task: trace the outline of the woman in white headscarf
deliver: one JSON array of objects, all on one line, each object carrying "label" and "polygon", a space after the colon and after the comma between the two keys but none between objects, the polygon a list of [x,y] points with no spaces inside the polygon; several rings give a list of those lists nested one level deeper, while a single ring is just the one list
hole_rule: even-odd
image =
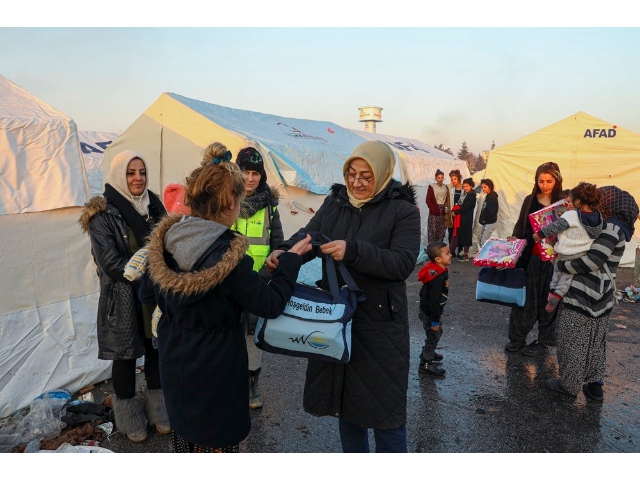
[{"label": "woman in white headscarf", "polygon": [[[368,429],[374,430],[377,452],[406,452],[406,415],[409,361],[408,310],[405,281],[415,268],[420,246],[421,224],[413,186],[392,179],[395,163],[394,153],[385,142],[368,141],[359,145],[344,163],[343,170],[346,185],[334,184],[323,204],[302,232],[320,232],[333,240],[319,247],[320,251],[345,265],[356,283],[366,294],[366,300],[359,302],[352,323],[352,351],[349,363],[341,364],[315,360],[308,360],[304,393],[304,410],[318,416],[332,415],[339,418],[340,436],[344,452],[369,452]],[[279,255],[294,244],[293,238],[277,246],[267,259],[267,268],[274,269]],[[328,289],[325,277],[318,284]],[[305,260],[314,258],[312,252]]]},{"label": "woman in white headscarf", "polygon": [[[147,164],[140,154],[127,150],[116,155],[112,160],[103,195],[94,197],[84,206],[79,222],[84,230],[90,237],[92,254],[95,262],[100,283],[100,294],[97,319],[98,358],[104,360],[113,360],[112,375],[115,394],[113,405],[116,427],[133,442],[141,442],[147,439],[146,424],[155,425],[158,433],[166,434],[170,432],[160,381],[157,350],[152,346],[151,319],[156,299],[140,301],[138,293],[138,281],[129,281],[124,276],[125,266],[138,249],[144,247],[150,232],[166,211],[157,195],[148,189]],[[144,370],[147,387],[143,399],[137,394],[135,380],[136,359],[144,355],[146,360]]]}]

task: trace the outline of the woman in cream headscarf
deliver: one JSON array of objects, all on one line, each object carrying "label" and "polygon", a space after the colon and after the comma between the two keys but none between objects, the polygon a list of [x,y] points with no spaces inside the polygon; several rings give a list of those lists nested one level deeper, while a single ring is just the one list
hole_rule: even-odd
[{"label": "woman in cream headscarf", "polygon": [[[367,298],[358,304],[352,323],[352,353],[349,363],[341,364],[312,360],[308,361],[304,394],[304,410],[319,416],[329,415],[338,417],[342,447],[345,452],[369,452],[367,428],[374,428],[377,452],[406,452],[406,413],[409,361],[408,312],[405,281],[415,268],[420,246],[421,224],[413,187],[408,183],[403,185],[392,177],[395,165],[395,154],[385,142],[367,141],[358,146],[344,164],[343,171],[346,185],[334,184],[323,204],[302,232],[321,232],[333,240],[319,247],[320,251],[345,264],[358,286],[366,293]],[[277,246],[267,259],[266,267],[274,269],[279,255],[295,243],[291,239]],[[324,277],[320,286],[328,288]]]},{"label": "woman in cream headscarf", "polygon": [[[141,442],[147,439],[146,424],[155,425],[158,433],[166,434],[170,432],[160,381],[157,350],[153,348],[151,330],[151,318],[155,305],[155,299],[151,300],[152,304],[141,303],[138,296],[138,281],[129,281],[124,276],[125,266],[137,250],[145,246],[149,233],[166,211],[158,197],[147,188],[147,164],[140,154],[128,150],[118,154],[113,158],[105,184],[104,194],[91,199],[84,207],[79,221],[84,231],[90,235],[91,251],[96,264],[100,283],[100,294],[97,319],[98,359],[113,360],[112,374],[115,396],[113,403],[116,427],[133,442]],[[135,380],[136,359],[145,355],[145,376],[147,387],[143,400],[137,395]]]}]

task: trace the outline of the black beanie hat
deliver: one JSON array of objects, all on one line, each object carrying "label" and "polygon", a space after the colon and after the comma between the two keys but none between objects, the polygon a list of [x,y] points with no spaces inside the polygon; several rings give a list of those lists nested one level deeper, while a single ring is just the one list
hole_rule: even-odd
[{"label": "black beanie hat", "polygon": [[244,171],[251,170],[260,173],[261,177],[260,182],[258,186],[259,188],[265,185],[267,181],[267,177],[262,156],[254,147],[248,147],[240,150],[237,155],[236,164]]}]

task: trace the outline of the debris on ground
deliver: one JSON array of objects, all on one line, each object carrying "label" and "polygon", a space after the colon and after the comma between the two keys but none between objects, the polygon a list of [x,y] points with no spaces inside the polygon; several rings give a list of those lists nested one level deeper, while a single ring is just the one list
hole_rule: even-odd
[{"label": "debris on ground", "polygon": [[640,289],[639,289],[633,285],[631,285],[622,290],[616,290],[615,295],[616,298],[625,302],[640,302]]},{"label": "debris on ground", "polygon": [[111,451],[100,446],[109,436],[113,430],[114,414],[110,406],[93,404],[93,396],[90,392],[91,388],[74,400],[68,390],[55,390],[44,393],[38,397],[26,408],[5,419],[0,419],[0,453],[33,453],[38,452],[75,453],[106,453]]}]

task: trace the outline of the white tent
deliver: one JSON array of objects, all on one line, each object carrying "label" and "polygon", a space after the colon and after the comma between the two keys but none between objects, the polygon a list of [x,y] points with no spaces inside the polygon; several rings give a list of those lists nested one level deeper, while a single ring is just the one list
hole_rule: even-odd
[{"label": "white tent", "polygon": [[117,138],[118,134],[110,132],[90,131],[78,131],[79,143],[84,162],[86,174],[90,190],[90,197],[103,194],[103,167],[104,150]]},{"label": "white tent", "polygon": [[107,148],[104,159],[104,172],[108,170],[111,159],[119,152],[126,149],[138,151],[148,160],[150,188],[160,195],[167,183],[183,181],[187,174],[199,165],[204,148],[214,140],[224,144],[234,153],[245,146],[253,146],[259,150],[265,159],[268,181],[279,188],[282,196],[280,210],[285,236],[290,235],[306,224],[321,204],[333,183],[343,183],[342,164],[357,145],[366,139],[377,139],[389,143],[396,154],[397,162],[394,178],[404,181],[410,181],[418,187],[418,203],[426,213],[424,202],[427,185],[432,182],[437,168],[447,172],[456,167],[469,174],[464,163],[417,140],[393,137],[349,130],[330,122],[288,118],[256,112],[234,109],[184,97],[173,93],[164,93]]},{"label": "white tent", "polygon": [[449,172],[456,169],[460,171],[463,178],[468,178],[470,174],[466,162],[436,148],[418,140],[361,131],[350,130],[368,140],[379,140],[388,143],[396,153],[399,158],[404,177],[410,179],[417,192],[417,202],[420,209],[421,217],[422,244],[426,247],[429,243],[428,234],[428,219],[429,213],[426,204],[426,195],[428,186],[435,183],[435,176],[437,169],[445,173],[445,183],[449,183]]},{"label": "white tent", "polygon": [[77,223],[82,205],[86,202],[89,190],[78,140],[77,128],[74,121],[0,75],[0,246],[0,418],[4,417],[30,404],[33,399],[47,390],[66,388],[73,392],[92,382],[108,377],[106,370],[110,363],[97,361],[96,318],[98,285],[87,236],[82,233]]}]

